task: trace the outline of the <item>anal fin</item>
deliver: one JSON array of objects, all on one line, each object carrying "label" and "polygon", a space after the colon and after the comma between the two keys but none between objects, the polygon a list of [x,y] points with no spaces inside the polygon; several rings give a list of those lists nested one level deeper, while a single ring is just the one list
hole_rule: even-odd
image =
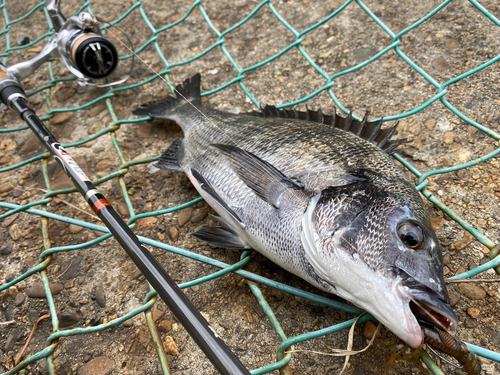
[{"label": "anal fin", "polygon": [[191,234],[196,239],[207,242],[210,246],[226,248],[243,249],[249,249],[250,247],[244,243],[237,234],[228,228],[214,227],[203,225],[199,230]]},{"label": "anal fin", "polygon": [[179,163],[180,157],[180,153],[182,149],[182,138],[176,138],[172,143],[168,149],[164,152],[159,160],[155,164],[156,167],[160,169],[176,171],[177,172],[183,172],[183,171]]}]

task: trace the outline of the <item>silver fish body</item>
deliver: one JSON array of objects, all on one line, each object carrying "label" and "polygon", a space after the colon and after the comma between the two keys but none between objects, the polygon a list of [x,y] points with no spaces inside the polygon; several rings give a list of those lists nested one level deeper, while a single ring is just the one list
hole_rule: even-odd
[{"label": "silver fish body", "polygon": [[253,248],[277,264],[321,289],[338,295],[369,312],[411,346],[416,347],[423,341],[418,320],[429,321],[451,331],[457,328],[457,320],[450,306],[443,276],[441,250],[421,198],[403,171],[396,166],[389,154],[400,143],[390,140],[393,131],[380,130],[380,124],[328,116],[315,112],[280,111],[269,107],[261,116],[229,114],[201,106],[199,86],[201,78],[197,75],[176,89],[190,101],[171,98],[141,106],[133,114],[172,119],[180,125],[185,138],[176,140],[158,163],[157,167],[185,172],[202,197],[220,214],[221,228],[204,227],[192,235],[214,246],[238,248]]}]

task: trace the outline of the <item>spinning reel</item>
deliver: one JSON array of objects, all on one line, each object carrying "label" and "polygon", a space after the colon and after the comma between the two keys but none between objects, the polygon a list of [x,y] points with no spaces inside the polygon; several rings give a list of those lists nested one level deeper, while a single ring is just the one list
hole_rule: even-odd
[{"label": "spinning reel", "polygon": [[[119,60],[118,52],[112,42],[102,35],[100,22],[105,22],[89,13],[82,12],[77,16],[72,16],[67,20],[61,12],[60,7],[61,0],[52,0],[47,9],[56,33],[52,41],[47,44],[37,56],[30,60],[16,64],[5,69],[6,73],[20,82],[35,72],[42,64],[55,57],[61,57],[66,66],[77,79],[80,86],[103,87],[121,84],[128,79],[133,68],[133,56],[129,72],[126,77],[109,82],[110,75],[116,70]],[[108,27],[118,30],[125,36],[129,49],[133,50],[132,43],[125,32],[116,26],[108,24]]]}]

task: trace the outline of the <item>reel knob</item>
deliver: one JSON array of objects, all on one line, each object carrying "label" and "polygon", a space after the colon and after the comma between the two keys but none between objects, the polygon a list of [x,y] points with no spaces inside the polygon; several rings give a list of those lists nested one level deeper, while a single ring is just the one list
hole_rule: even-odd
[{"label": "reel knob", "polygon": [[71,59],[80,72],[85,76],[94,79],[103,79],[110,75],[115,69],[118,63],[118,54],[116,49],[112,43],[107,39],[94,33],[85,33],[74,41],[71,47]]}]

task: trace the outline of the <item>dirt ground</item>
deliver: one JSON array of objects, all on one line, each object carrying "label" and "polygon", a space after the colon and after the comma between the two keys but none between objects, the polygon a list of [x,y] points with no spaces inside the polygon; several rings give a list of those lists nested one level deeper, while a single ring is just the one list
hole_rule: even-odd
[{"label": "dirt ground", "polygon": [[[113,238],[90,247],[56,254],[48,269],[48,279],[59,287],[53,299],[64,329],[94,326],[140,308],[149,289],[144,278]],[[500,28],[468,2],[457,0],[400,38],[399,49],[440,85],[479,66],[500,54]],[[246,366],[253,370],[275,362],[280,339],[245,281],[237,275],[230,274],[185,290],[186,294]],[[54,356],[58,374],[160,374],[159,362],[142,313],[123,324],[98,333],[72,336],[60,340]],[[155,74],[149,69],[165,70],[157,48],[173,66],[168,78],[175,84],[199,72],[202,76],[202,92],[213,90],[239,76],[237,71],[219,46],[188,64],[176,64],[197,56],[219,40],[197,7],[183,22],[158,34],[155,43],[142,48],[127,85],[142,82]],[[369,110],[371,118],[392,116],[411,111],[435,96],[440,91],[391,50],[369,65],[334,80],[333,91],[342,105],[361,118]],[[398,153],[422,173],[471,161],[494,151],[497,146],[494,139],[457,117],[438,100],[420,112],[400,119],[398,136],[408,140]],[[354,1],[335,17],[302,36],[301,47],[326,74],[331,75],[356,66],[392,44],[392,38]],[[493,158],[473,167],[431,177],[428,189],[451,209],[495,243],[500,242],[498,158]],[[175,124],[159,120],[120,125],[113,136],[106,134],[69,151],[93,180],[117,171],[121,163],[113,142],[118,144],[126,161],[160,155],[181,132]],[[327,83],[295,47],[277,59],[245,73],[244,86],[260,104],[280,105],[302,99]],[[458,337],[465,341],[498,352],[500,347],[498,283],[450,284],[451,301],[459,320]],[[265,5],[247,22],[224,36],[224,47],[241,70],[256,65],[294,43],[296,38]],[[4,361],[20,352],[36,320],[49,311],[46,299],[37,297],[38,273],[0,295],[0,374]],[[209,206],[202,202],[189,209],[160,216],[140,223],[134,233],[230,264],[240,261],[240,251],[209,248],[188,235],[202,224],[214,224]],[[44,248],[41,217],[22,212],[0,222],[0,286],[35,266]],[[145,164],[130,166],[124,180],[135,215],[176,206],[199,196],[185,175],[164,171],[152,175]],[[500,132],[500,65],[496,63],[445,88],[448,102],[468,117],[495,132]],[[259,286],[288,338],[340,323],[354,316],[267,287]],[[443,247],[446,277],[457,275],[487,262],[489,250],[463,230],[461,226],[428,203],[434,226]],[[217,372],[161,300],[153,313],[163,342],[173,339],[179,352],[167,354],[172,375],[212,374]],[[335,348],[347,348],[347,330],[295,345],[290,367],[294,374],[339,374],[344,359],[306,351],[329,353]],[[138,49],[154,36],[141,14],[141,8],[156,30],[177,21],[189,10],[193,2],[177,0],[167,3],[145,0],[120,23]],[[113,124],[112,115],[103,102],[52,118],[50,127],[61,143],[68,144],[89,138]],[[24,204],[40,200],[46,189],[40,160],[0,174],[0,202]],[[74,81],[61,81],[29,98],[40,117],[51,109],[77,108],[109,92],[105,89],[82,88]],[[439,1],[416,2],[367,0],[363,3],[396,35],[440,5]],[[299,34],[339,8],[343,1],[271,1],[271,5]],[[44,150],[29,130],[0,134],[0,168],[7,168],[42,154]],[[162,80],[156,79],[132,89],[114,92],[110,102],[118,120],[135,119],[131,112],[138,104],[165,96],[169,90]],[[222,33],[245,18],[259,5],[259,1],[202,1],[203,8],[215,28]],[[386,352],[400,341],[384,328],[371,349],[352,358],[345,374],[383,374]],[[218,269],[153,247],[152,252],[176,282],[183,283],[214,272]],[[334,300],[256,253],[245,270]],[[257,109],[238,83],[204,98],[205,104],[224,111],[243,112]],[[97,238],[101,233],[49,219],[48,228],[52,247],[75,245]],[[75,193],[59,195],[47,205],[47,212],[98,224],[81,196]],[[18,46],[25,36],[34,41],[49,30],[41,7],[25,20],[9,24],[10,48]],[[93,13],[112,22],[134,5],[135,1],[90,1]],[[98,187],[126,220],[131,216],[117,177]],[[25,354],[25,358],[42,350],[53,328],[49,320],[42,320]],[[7,1],[4,10],[11,21],[20,18],[39,1]],[[48,40],[43,39],[26,50],[10,50],[7,66],[34,57]],[[47,64],[22,83],[29,93],[51,82]],[[334,111],[331,97],[324,91],[299,106]],[[70,186],[55,163],[49,159],[49,177],[52,191]],[[0,113],[0,129],[24,126],[11,112]],[[397,361],[390,374],[417,374],[422,373],[412,364]],[[354,349],[366,346],[366,324],[355,328]],[[61,60],[51,63],[54,79],[71,77]],[[68,17],[82,7],[83,1],[63,1],[62,10]],[[46,361],[37,361],[25,374],[48,374]],[[500,6],[493,0],[480,3],[499,20]],[[500,373],[500,365],[485,359],[484,373]],[[464,373],[433,356],[446,374]],[[497,277],[492,269],[476,277],[492,279]],[[0,37],[0,51],[6,51],[6,33]],[[7,25],[0,16],[1,30]]]}]

